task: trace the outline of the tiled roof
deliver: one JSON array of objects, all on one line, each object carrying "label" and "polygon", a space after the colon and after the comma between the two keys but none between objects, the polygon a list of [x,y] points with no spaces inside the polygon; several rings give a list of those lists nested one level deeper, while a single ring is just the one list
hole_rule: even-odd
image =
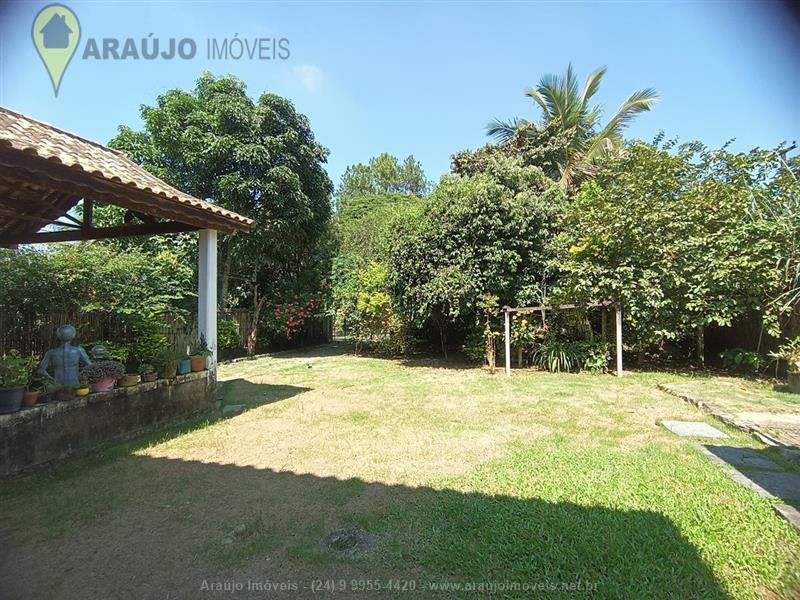
[{"label": "tiled roof", "polygon": [[[18,151],[28,157],[46,160],[50,164],[63,165],[82,177],[90,176],[94,183],[111,182],[116,184],[115,189],[119,195],[119,184],[139,193],[137,210],[147,213],[147,195],[152,202],[153,214],[163,217],[163,211],[168,210],[174,220],[180,221],[182,213],[191,218],[188,223],[196,223],[204,211],[210,219],[208,227],[231,231],[253,229],[253,220],[182,192],[145,170],[122,153],[0,106],[0,152]],[[0,165],[1,169],[9,165]]]}]

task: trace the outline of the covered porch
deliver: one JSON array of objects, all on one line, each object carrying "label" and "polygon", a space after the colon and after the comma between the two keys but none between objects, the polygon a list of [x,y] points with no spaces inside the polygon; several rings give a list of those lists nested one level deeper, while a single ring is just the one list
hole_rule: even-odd
[{"label": "covered porch", "polygon": [[[0,476],[96,446],[147,427],[181,419],[214,405],[217,357],[217,234],[233,234],[254,229],[252,220],[182,192],[140,167],[123,153],[0,106],[0,247],[13,248],[31,244],[81,241],[190,232],[198,232],[197,307],[197,335],[203,337],[210,353],[205,373],[146,383],[108,393],[98,393],[79,401],[57,402],[0,418],[8,452],[0,452]],[[123,225],[98,226],[93,218],[95,206],[102,204],[125,208]],[[71,427],[59,427],[59,420],[70,420]]]},{"label": "covered porch", "polygon": [[[198,333],[204,337],[212,353],[208,369],[213,371],[217,360],[217,235],[249,231],[255,226],[252,220],[180,191],[145,170],[120,152],[0,106],[0,247],[10,247],[31,244],[93,240],[198,231]],[[95,227],[92,210],[97,202],[126,208],[124,225],[109,227]],[[70,211],[79,206],[82,219]]]}]

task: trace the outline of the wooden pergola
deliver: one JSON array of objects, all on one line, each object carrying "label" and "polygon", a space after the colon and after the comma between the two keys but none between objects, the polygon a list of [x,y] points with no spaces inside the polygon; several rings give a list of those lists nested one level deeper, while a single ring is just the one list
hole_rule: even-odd
[{"label": "wooden pergola", "polygon": [[[251,230],[255,226],[252,220],[180,191],[145,170],[120,152],[0,106],[0,247],[13,247],[28,244],[90,240],[199,231],[198,300],[198,330],[205,338],[213,354],[209,367],[216,365],[217,301],[217,234]],[[127,209],[123,225],[112,227],[95,227],[93,210],[96,203],[111,204]],[[82,220],[69,212],[82,202]]]},{"label": "wooden pergola", "polygon": [[527,307],[503,307],[502,311],[504,315],[504,334],[505,368],[506,375],[511,377],[510,314],[515,313],[527,314],[540,313],[543,318],[547,311],[577,309],[604,308],[615,305],[616,324],[615,330],[616,344],[616,376],[621,378],[623,374],[622,351],[622,310],[620,304],[615,304],[610,301],[602,301],[602,302],[582,304],[543,305]]}]

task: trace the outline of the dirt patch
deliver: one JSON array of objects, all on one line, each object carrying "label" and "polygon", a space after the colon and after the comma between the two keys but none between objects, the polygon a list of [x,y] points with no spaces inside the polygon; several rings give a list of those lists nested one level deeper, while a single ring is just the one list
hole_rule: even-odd
[{"label": "dirt patch", "polygon": [[364,557],[373,550],[377,543],[376,537],[358,528],[339,528],[332,531],[321,540],[321,544],[324,549],[336,557],[341,559],[354,560],[360,559]]}]

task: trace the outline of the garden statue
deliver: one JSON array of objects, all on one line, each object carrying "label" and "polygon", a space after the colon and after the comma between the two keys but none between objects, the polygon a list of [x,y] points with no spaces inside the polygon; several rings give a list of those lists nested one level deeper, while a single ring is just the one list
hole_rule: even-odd
[{"label": "garden statue", "polygon": [[37,371],[42,377],[49,378],[48,367],[52,364],[54,372],[54,378],[57,384],[62,385],[66,384],[79,385],[79,365],[90,365],[91,361],[85,351],[80,347],[72,346],[71,341],[75,338],[76,330],[72,325],[68,324],[58,328],[57,336],[61,344],[58,348],[54,348],[47,351]]}]

